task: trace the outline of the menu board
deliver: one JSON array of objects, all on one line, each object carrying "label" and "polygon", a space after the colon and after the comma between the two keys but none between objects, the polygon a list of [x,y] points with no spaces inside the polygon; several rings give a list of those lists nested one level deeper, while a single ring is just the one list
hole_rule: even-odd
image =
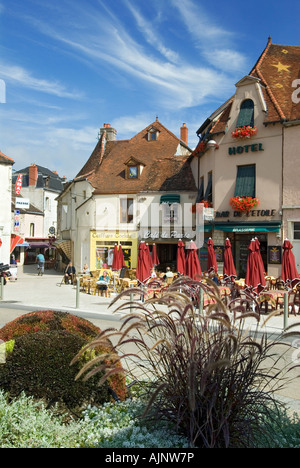
[{"label": "menu board", "polygon": [[268,246],[268,263],[271,264],[281,264],[282,262],[282,250],[281,246]]}]

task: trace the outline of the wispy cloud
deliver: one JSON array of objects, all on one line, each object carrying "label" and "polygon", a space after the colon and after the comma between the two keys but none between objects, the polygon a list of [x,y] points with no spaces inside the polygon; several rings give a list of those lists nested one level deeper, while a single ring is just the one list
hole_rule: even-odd
[{"label": "wispy cloud", "polygon": [[[152,95],[161,103],[173,109],[200,105],[209,95],[222,96],[232,88],[232,81],[231,76],[225,73],[229,68],[224,67],[224,72],[220,71],[221,66],[231,57],[229,49],[225,51],[218,50],[215,54],[215,64],[211,67],[210,58],[203,55],[205,65],[197,65],[188,62],[186,58],[164,44],[163,40],[150,23],[130,1],[126,0],[125,2],[147,44],[151,44],[151,49],[147,48],[145,43],[138,42],[131,31],[122,22],[106,5],[99,10],[79,10],[84,24],[88,24],[88,28],[79,28],[75,29],[66,27],[58,29],[53,25],[43,23],[34,19],[33,23],[45,34],[75,51],[78,57],[88,59],[94,68],[96,62],[102,70],[104,64],[140,82],[147,82],[156,92]],[[194,33],[192,27],[188,23],[195,7],[190,0],[183,0],[183,7],[179,1],[174,3],[181,11],[190,33]],[[206,26],[212,37],[221,39],[232,34],[220,28]],[[241,63],[242,57],[238,57]],[[235,57],[239,56],[235,52]]]},{"label": "wispy cloud", "polygon": [[66,89],[66,87],[57,81],[52,81],[41,78],[36,78],[31,72],[20,66],[16,65],[11,65],[1,62],[0,63],[0,74],[1,78],[8,82],[12,82],[17,85],[22,87],[63,98],[79,99],[83,97],[82,93],[76,92],[71,92]]}]

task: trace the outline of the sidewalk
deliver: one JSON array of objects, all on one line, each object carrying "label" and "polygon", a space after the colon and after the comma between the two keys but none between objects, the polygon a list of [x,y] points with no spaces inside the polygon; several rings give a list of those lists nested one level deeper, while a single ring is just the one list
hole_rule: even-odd
[{"label": "sidewalk", "polygon": [[[112,319],[116,314],[113,313],[117,306],[109,307],[114,295],[110,298],[92,295],[80,292],[78,304],[76,304],[76,286],[61,284],[63,274],[52,270],[46,270],[43,276],[38,276],[36,265],[31,265],[18,268],[18,279],[15,281],[9,281],[4,288],[3,300],[0,303],[0,308],[11,308],[29,310],[53,309],[57,310],[73,312],[79,312],[104,316],[108,319]],[[279,335],[283,332],[284,326],[284,314],[271,318],[263,329],[271,335]],[[299,324],[299,332],[300,330],[300,316],[289,315],[288,325]],[[249,320],[246,326],[256,327],[256,320]],[[261,325],[266,320],[267,316],[262,314],[261,321]]]},{"label": "sidewalk", "polygon": [[[3,299],[0,303],[0,327],[4,325],[4,313],[8,317],[11,315],[10,321],[14,319],[13,315],[21,315],[20,312],[25,314],[37,310],[56,310],[63,311],[79,315],[90,320],[118,321],[122,317],[122,313],[114,313],[119,303],[109,308],[111,302],[114,297],[108,298],[80,293],[78,307],[76,307],[76,286],[61,284],[62,274],[51,270],[45,271],[44,276],[37,276],[37,270],[35,265],[18,268],[18,279],[12,282],[8,282],[4,289]],[[290,407],[292,411],[297,411],[300,415],[300,390],[295,370],[295,378],[290,386],[277,396]],[[272,317],[265,327],[260,330],[269,334],[270,339],[274,339],[282,334],[284,327],[284,319],[282,315],[276,317]],[[288,325],[299,324],[299,332],[300,330],[300,314],[296,317],[291,315],[288,320]],[[257,326],[255,319],[249,319],[246,324],[249,329],[255,330]],[[261,325],[267,317],[262,314]],[[299,350],[300,346],[296,346]]]}]

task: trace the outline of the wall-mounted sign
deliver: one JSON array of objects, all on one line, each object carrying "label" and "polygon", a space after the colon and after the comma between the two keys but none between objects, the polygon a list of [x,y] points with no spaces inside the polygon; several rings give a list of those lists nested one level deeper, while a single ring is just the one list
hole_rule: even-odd
[{"label": "wall-mounted sign", "polygon": [[241,146],[233,147],[229,147],[228,150],[229,155],[234,155],[238,154],[239,155],[244,153],[257,152],[264,151],[263,144],[261,143],[255,143],[253,144],[249,144]]},{"label": "wall-mounted sign", "polygon": [[16,195],[19,195],[22,187],[22,176],[23,178],[22,174],[19,174],[19,175],[16,182]]},{"label": "wall-mounted sign", "polygon": [[271,264],[281,264],[282,260],[282,250],[281,246],[268,246],[268,263]]},{"label": "wall-mounted sign", "polygon": [[[241,217],[245,214],[246,217],[274,217],[277,211],[274,209],[270,210],[270,209],[263,210],[259,210],[255,209],[256,210],[251,210],[249,213],[242,213],[238,211],[234,211],[233,213],[233,217]],[[216,218],[228,218],[232,215],[230,211],[217,211],[216,214]]]},{"label": "wall-mounted sign", "polygon": [[30,200],[25,198],[16,198],[15,204],[15,208],[18,209],[29,209],[30,204]]}]

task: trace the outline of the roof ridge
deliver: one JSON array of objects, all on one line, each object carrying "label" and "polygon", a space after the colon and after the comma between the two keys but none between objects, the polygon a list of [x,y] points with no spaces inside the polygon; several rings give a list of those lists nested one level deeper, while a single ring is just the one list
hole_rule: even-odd
[{"label": "roof ridge", "polygon": [[266,91],[269,95],[269,96],[277,111],[281,119],[286,119],[286,118],[283,112],[268,83],[264,76],[260,70],[260,67],[264,60],[271,46],[272,45],[273,45],[271,37],[269,36],[267,45],[256,63],[250,72],[250,76],[254,76],[253,75],[255,72],[265,85],[266,87]]},{"label": "roof ridge", "polygon": [[272,41],[271,36],[269,36],[267,45],[266,46],[264,50],[257,61],[253,68],[251,69],[250,74],[251,75],[254,71],[255,70],[259,68],[267,53],[269,49],[272,44]]}]

